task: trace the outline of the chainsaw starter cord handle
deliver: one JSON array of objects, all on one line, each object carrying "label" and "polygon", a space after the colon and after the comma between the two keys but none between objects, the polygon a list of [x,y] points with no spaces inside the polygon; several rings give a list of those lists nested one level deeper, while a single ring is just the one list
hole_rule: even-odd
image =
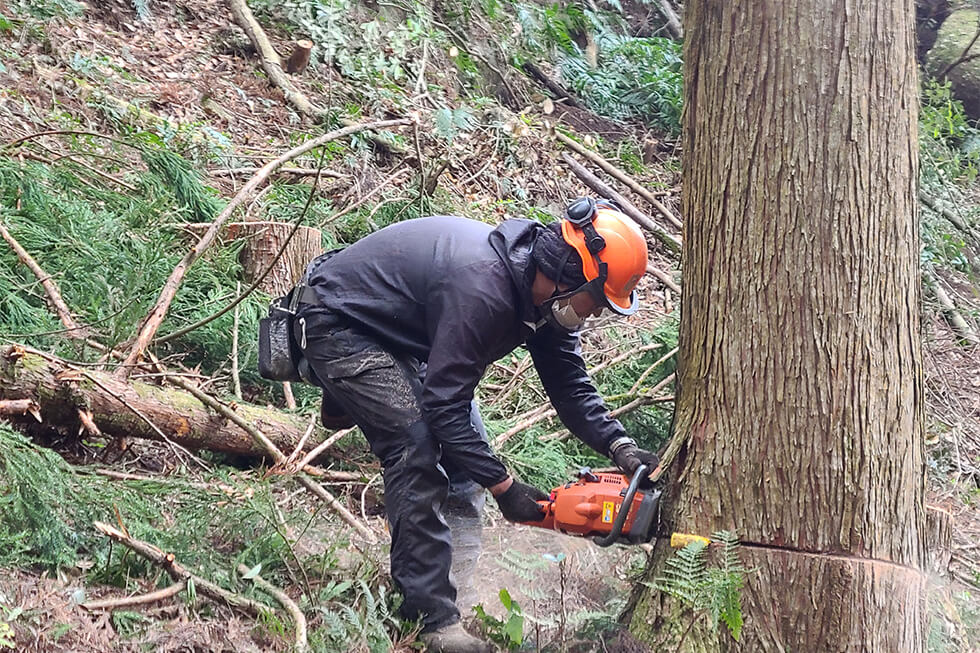
[{"label": "chainsaw starter cord handle", "polygon": [[608,535],[601,537],[596,537],[594,541],[599,547],[607,547],[616,542],[620,537],[627,518],[632,507],[632,503],[640,484],[648,473],[650,468],[645,464],[641,464],[636,469],[627,488],[624,498],[613,524],[612,529]]}]

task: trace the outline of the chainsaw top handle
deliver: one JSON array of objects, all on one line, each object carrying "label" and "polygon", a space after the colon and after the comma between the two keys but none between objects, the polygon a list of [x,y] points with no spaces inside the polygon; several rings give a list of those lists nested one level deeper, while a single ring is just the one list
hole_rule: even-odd
[{"label": "chainsaw top handle", "polygon": [[627,488],[624,498],[609,534],[601,537],[596,537],[594,541],[598,546],[607,547],[616,542],[620,537],[631,508],[633,500],[640,484],[649,471],[649,467],[642,463],[635,471]]}]

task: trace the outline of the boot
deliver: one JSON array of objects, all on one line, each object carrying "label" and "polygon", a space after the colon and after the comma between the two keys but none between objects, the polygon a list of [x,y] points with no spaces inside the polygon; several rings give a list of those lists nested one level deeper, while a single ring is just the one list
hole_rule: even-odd
[{"label": "boot", "polygon": [[495,653],[492,645],[467,633],[459,622],[451,625],[420,635],[420,639],[426,646],[429,653]]}]

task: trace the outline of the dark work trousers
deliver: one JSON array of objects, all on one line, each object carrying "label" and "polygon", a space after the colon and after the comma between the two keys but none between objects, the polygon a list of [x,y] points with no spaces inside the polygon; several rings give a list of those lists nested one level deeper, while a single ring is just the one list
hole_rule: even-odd
[{"label": "dark work trousers", "polygon": [[[458,471],[441,464],[440,446],[422,419],[420,405],[422,385],[418,360],[389,352],[373,338],[321,309],[309,308],[300,311],[295,322],[295,336],[325,393],[354,420],[364,433],[373,453],[380,459],[383,469],[386,513],[391,533],[391,576],[404,595],[402,615],[408,619],[422,618],[424,633],[459,621],[460,612],[456,605],[457,583],[470,588],[473,572],[480,550],[481,515],[485,498],[484,489]],[[475,428],[486,438],[485,428],[474,403],[471,416]]]}]

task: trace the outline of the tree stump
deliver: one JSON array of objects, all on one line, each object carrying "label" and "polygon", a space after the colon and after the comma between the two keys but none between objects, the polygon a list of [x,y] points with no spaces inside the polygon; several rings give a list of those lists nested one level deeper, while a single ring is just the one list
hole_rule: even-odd
[{"label": "tree stump", "polygon": [[[243,239],[247,242],[241,256],[246,281],[253,284],[273,261],[293,227],[289,223],[263,221],[257,222],[235,223],[229,226],[229,235],[234,238]],[[309,261],[323,252],[321,231],[317,229],[301,225],[289,242],[283,254],[275,263],[270,271],[260,282],[259,289],[272,296],[281,296],[290,290],[301,278]]]}]

